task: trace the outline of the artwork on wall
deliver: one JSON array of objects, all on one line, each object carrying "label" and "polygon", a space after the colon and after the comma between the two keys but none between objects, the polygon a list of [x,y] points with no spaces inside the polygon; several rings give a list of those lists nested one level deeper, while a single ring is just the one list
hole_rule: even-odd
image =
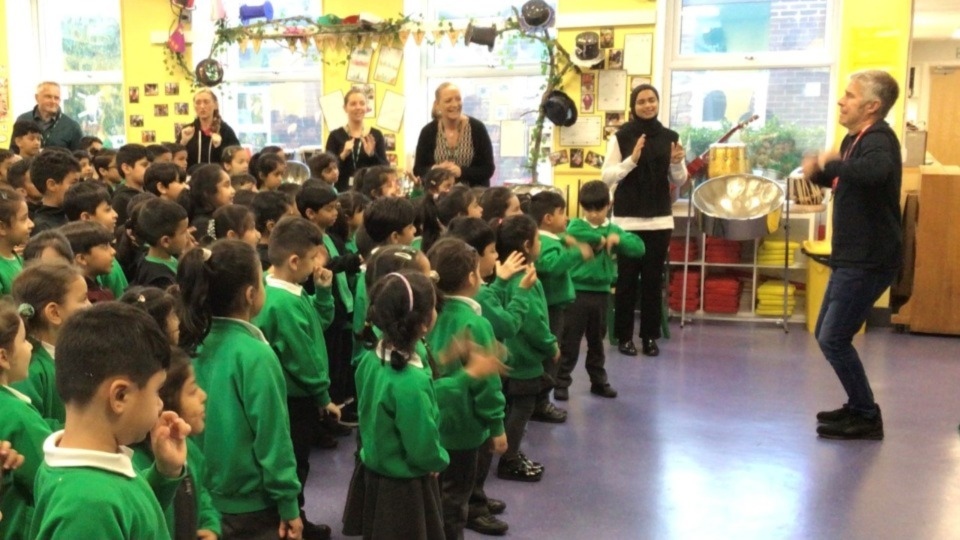
[{"label": "artwork on wall", "polygon": [[599,32],[599,44],[601,48],[612,48],[614,45],[614,27],[602,27]]},{"label": "artwork on wall", "polygon": [[154,115],[157,117],[164,117],[169,116],[169,104],[154,104]]},{"label": "artwork on wall", "polygon": [[556,152],[550,154],[550,161],[553,166],[555,166],[569,163],[568,152],[565,148]]},{"label": "artwork on wall", "polygon": [[185,116],[189,115],[189,104],[186,102],[176,102],[174,105],[174,110],[176,115]]},{"label": "artwork on wall", "polygon": [[151,144],[156,143],[156,132],[153,130],[144,130],[142,133],[142,143],[147,144]]},{"label": "artwork on wall", "polygon": [[347,67],[346,79],[351,82],[364,83],[368,82],[373,52],[372,48],[357,47],[351,52],[349,63]]},{"label": "artwork on wall", "polygon": [[593,151],[589,151],[586,155],[585,159],[585,163],[590,166],[600,169],[602,168],[605,159],[603,155]]},{"label": "artwork on wall", "polygon": [[584,148],[574,148],[570,150],[570,168],[583,168],[584,162]]},{"label": "artwork on wall", "polygon": [[607,68],[611,70],[617,70],[622,69],[623,65],[623,58],[624,50],[617,48],[615,49],[610,49],[608,56]]},{"label": "artwork on wall", "polygon": [[139,103],[140,99],[140,92],[138,86],[130,86],[128,89],[128,97],[129,103],[134,104]]},{"label": "artwork on wall", "polygon": [[149,96],[158,96],[159,94],[158,83],[148,83],[144,85],[144,95]]},{"label": "artwork on wall", "polygon": [[136,128],[143,127],[144,123],[144,119],[143,115],[130,115],[129,122],[130,120],[130,126]]},{"label": "artwork on wall", "polygon": [[164,95],[172,95],[174,96],[179,95],[179,83],[173,82],[169,82],[164,84]]},{"label": "artwork on wall", "polygon": [[393,85],[397,82],[403,56],[403,50],[399,48],[389,47],[381,47],[379,53],[376,67],[373,79],[375,81]]}]

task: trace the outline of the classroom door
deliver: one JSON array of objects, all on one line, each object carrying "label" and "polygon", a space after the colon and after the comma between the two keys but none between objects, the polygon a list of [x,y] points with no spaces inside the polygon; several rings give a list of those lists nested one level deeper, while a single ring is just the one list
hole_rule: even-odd
[{"label": "classroom door", "polygon": [[957,143],[960,139],[960,67],[931,68],[930,102],[928,128],[928,140],[927,149],[937,161],[945,165],[960,165],[960,147]]}]

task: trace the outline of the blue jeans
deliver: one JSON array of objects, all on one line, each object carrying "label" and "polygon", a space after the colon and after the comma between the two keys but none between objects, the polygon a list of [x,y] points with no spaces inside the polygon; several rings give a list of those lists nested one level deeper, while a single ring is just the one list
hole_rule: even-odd
[{"label": "blue jeans", "polygon": [[853,338],[865,321],[874,303],[890,285],[896,275],[896,270],[870,270],[851,268],[834,268],[832,272],[824,297],[815,330],[815,336],[824,355],[835,371],[848,397],[847,405],[850,409],[867,417],[875,417],[878,411],[862,362],[852,343]]}]

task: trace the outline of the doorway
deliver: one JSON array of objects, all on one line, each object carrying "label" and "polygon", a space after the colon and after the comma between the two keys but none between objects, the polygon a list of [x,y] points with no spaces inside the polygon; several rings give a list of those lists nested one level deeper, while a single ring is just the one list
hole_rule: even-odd
[{"label": "doorway", "polygon": [[928,133],[927,150],[936,160],[945,165],[960,165],[960,145],[956,145],[960,137],[960,66],[934,66],[929,70],[929,97]]}]

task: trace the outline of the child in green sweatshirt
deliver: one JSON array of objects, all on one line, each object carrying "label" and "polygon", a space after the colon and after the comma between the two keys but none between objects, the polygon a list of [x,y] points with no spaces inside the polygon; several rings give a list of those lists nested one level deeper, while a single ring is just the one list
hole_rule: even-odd
[{"label": "child in green sweatshirt", "polygon": [[[563,236],[567,225],[566,203],[561,195],[552,191],[542,191],[531,198],[529,212],[538,225],[542,248],[535,264],[546,298],[551,333],[559,340],[563,333],[565,313],[575,296],[570,273],[574,266],[593,257],[593,251],[585,244],[580,243],[570,236]],[[550,390],[555,387],[558,370],[558,362],[544,359],[544,387],[539,394],[532,420],[553,423],[563,423],[566,419],[566,412],[549,401]]]},{"label": "child in green sweatshirt", "polygon": [[209,249],[197,248],[188,251],[180,262],[178,277],[185,308],[181,326],[180,343],[188,351],[196,351],[194,366],[198,385],[211,390],[206,405],[206,430],[197,439],[207,461],[206,483],[211,492],[214,505],[221,513],[224,536],[244,538],[272,535],[299,537],[303,529],[298,498],[301,489],[292,445],[286,399],[286,384],[279,360],[259,329],[250,322],[264,306],[264,292],[261,267],[255,248],[240,240],[217,240]]},{"label": "child in green sweatshirt", "polygon": [[0,186],[0,296],[11,294],[13,280],[23,269],[23,258],[14,249],[26,243],[34,226],[30,218],[27,203],[24,197],[17,192],[5,186]]},{"label": "child in green sweatshirt", "polygon": [[609,384],[605,364],[605,346],[603,340],[607,333],[606,318],[611,288],[616,282],[617,268],[614,256],[619,255],[640,258],[645,254],[644,242],[636,235],[624,231],[608,219],[611,204],[608,186],[601,181],[591,181],[582,186],[578,199],[583,209],[585,218],[576,218],[568,225],[567,234],[588,245],[595,251],[595,258],[575,265],[570,274],[576,294],[571,310],[579,315],[566,321],[561,339],[561,356],[554,396],[557,400],[567,400],[574,370],[579,357],[581,341],[586,334],[587,344],[585,366],[591,381],[591,393],[608,398],[615,398],[617,393]]},{"label": "child in green sweatshirt", "polygon": [[[329,400],[329,364],[324,332],[333,319],[334,305],[331,289],[333,273],[325,267],[321,257],[322,233],[317,225],[301,217],[285,217],[278,222],[271,234],[268,256],[272,266],[271,274],[266,277],[266,299],[262,309],[252,322],[259,328],[279,359],[286,383],[286,397],[294,455],[297,463],[297,474],[302,488],[298,498],[302,518],[304,503],[302,487],[306,482],[310,467],[309,458],[313,443],[320,436],[321,426],[320,408],[335,418],[339,418],[339,408]],[[315,295],[309,295],[300,284],[312,276],[315,286]],[[303,517],[304,527],[329,530],[327,525],[311,523]]]},{"label": "child in green sweatshirt", "polygon": [[[171,411],[163,411],[159,394],[170,359],[170,347],[166,336],[147,313],[132,306],[116,302],[104,302],[78,313],[65,324],[58,338],[57,385],[66,407],[66,424],[64,429],[49,436],[44,444],[44,459],[38,470],[35,486],[36,506],[28,538],[130,538],[168,540],[171,536],[162,510],[170,504],[184,474],[190,426]],[[132,462],[132,450],[126,446],[144,440],[149,432],[155,463],[145,471],[137,471]]]}]

